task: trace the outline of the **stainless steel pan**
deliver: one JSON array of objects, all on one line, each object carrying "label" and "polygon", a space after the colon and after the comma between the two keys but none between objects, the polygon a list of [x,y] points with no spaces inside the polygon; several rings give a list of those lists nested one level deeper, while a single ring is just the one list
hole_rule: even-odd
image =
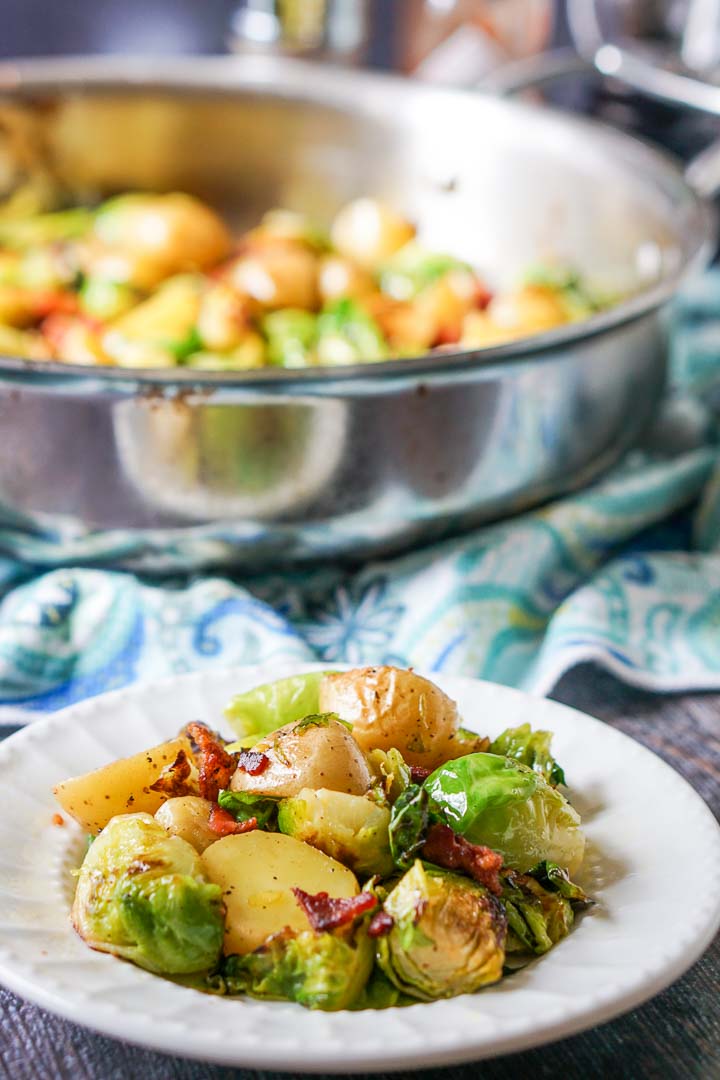
[{"label": "stainless steel pan", "polygon": [[0,550],[34,562],[103,561],[163,570],[225,564],[248,567],[335,556],[366,557],[516,511],[589,481],[636,441],[657,408],[665,375],[665,307],[688,270],[702,266],[715,244],[714,215],[670,161],[636,141],[577,118],[487,97],[272,59],[224,58],[153,62],[103,58],[0,65],[1,122],[17,130],[63,181],[80,190],[107,192],[131,187],[192,190],[248,223],[271,204],[302,208],[326,219],[343,201],[362,192],[383,195],[418,219],[428,243],[454,251],[504,280],[539,258],[556,256],[633,293],[630,299],[587,322],[490,350],[343,369],[209,374],[99,370],[0,358]]}]

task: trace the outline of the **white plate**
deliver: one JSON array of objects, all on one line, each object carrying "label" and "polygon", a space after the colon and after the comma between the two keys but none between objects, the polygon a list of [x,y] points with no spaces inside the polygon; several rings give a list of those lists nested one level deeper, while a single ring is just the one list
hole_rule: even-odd
[{"label": "white plate", "polygon": [[518,1050],[575,1033],[638,1005],[682,974],[710,942],[720,921],[720,830],[704,803],[679,776],[648,751],[622,734],[574,710],[506,688],[467,679],[437,677],[437,681],[458,701],[466,726],[491,735],[524,721],[555,731],[555,749],[571,784],[573,799],[585,821],[590,851],[580,880],[599,902],[552,952],[506,980],[475,995],[401,1009],[333,1014],[310,1012],[292,1004],[216,998],[174,985],[111,957],[88,950],[71,930],[68,917],[74,883],[70,871],[79,861],[84,838],[74,825],[53,826],[52,784],[169,737],[184,723],[199,718],[222,728],[221,709],[233,693],[290,672],[291,668],[274,666],[185,676],[155,686],[132,688],[81,703],[21,731],[0,747],[0,980],[17,993],[62,1016],[108,1034],[163,1051],[249,1068],[350,1072],[445,1064]]}]

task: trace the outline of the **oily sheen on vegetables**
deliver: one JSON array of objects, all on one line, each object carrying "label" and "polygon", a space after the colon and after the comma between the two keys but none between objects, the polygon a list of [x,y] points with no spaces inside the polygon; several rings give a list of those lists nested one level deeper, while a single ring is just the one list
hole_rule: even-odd
[{"label": "oily sheen on vegetables", "polygon": [[342,672],[299,673],[235,696],[224,714],[238,741],[228,742],[205,723],[193,722],[174,740],[59,784],[55,791],[63,810],[94,836],[79,871],[71,921],[89,946],[206,992],[284,1000],[322,1010],[383,1008],[474,993],[559,944],[590,900],[572,878],[581,868],[585,845],[579,816],[561,789],[565,776],[551,751],[551,734],[522,725],[486,738],[463,729],[456,704],[434,683],[410,670],[378,666]]}]

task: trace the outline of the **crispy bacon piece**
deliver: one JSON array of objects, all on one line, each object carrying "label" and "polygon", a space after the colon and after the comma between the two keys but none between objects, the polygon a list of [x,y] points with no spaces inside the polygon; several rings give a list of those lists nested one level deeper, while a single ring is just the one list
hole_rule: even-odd
[{"label": "crispy bacon piece", "polygon": [[212,802],[216,802],[220,790],[228,786],[231,778],[237,767],[237,755],[228,753],[225,749],[220,737],[211,731],[205,724],[194,722],[187,725],[185,732],[192,741],[199,773],[198,779],[200,795]]},{"label": "crispy bacon piece", "polygon": [[237,763],[237,767],[242,770],[253,776],[258,775],[265,771],[270,764],[270,760],[268,756],[261,752],[249,750],[244,750],[240,752]]},{"label": "crispy bacon piece", "polygon": [[471,843],[455,833],[450,827],[440,824],[435,824],[429,829],[422,853],[423,858],[443,868],[464,870],[470,877],[487,887],[489,891],[496,895],[500,895],[502,891],[499,873],[503,863],[502,856],[488,847]]},{"label": "crispy bacon piece", "polygon": [[424,783],[424,782],[430,774],[431,770],[421,766],[412,766],[410,771],[412,783],[420,785]]},{"label": "crispy bacon piece", "polygon": [[245,833],[254,830],[257,826],[257,819],[253,817],[239,823],[228,811],[216,804],[211,808],[208,819],[208,825],[210,829],[221,837]]},{"label": "crispy bacon piece", "polygon": [[380,910],[372,916],[368,928],[368,936],[375,938],[386,935],[394,927],[394,921],[391,915],[384,910]]},{"label": "crispy bacon piece", "polygon": [[313,929],[319,932],[332,930],[350,923],[356,918],[376,907],[378,902],[375,896],[370,893],[364,892],[352,898],[331,898],[327,892],[310,894],[299,888],[293,888],[293,892],[298,903],[306,915]]},{"label": "crispy bacon piece", "polygon": [[487,308],[493,299],[493,294],[481,280],[477,278],[475,287],[474,306],[482,311]]},{"label": "crispy bacon piece", "polygon": [[192,770],[191,763],[185,750],[181,748],[174,760],[162,770],[157,780],[150,786],[150,790],[165,794],[172,798],[190,795],[196,793],[194,786],[189,782]]}]

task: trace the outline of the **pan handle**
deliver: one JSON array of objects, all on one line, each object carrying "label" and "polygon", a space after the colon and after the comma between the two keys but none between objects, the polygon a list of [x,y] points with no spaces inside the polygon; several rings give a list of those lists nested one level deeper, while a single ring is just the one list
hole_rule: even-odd
[{"label": "pan handle", "polygon": [[[639,92],[655,100],[700,111],[720,117],[720,88],[688,77],[657,69],[611,45],[603,45],[590,61],[571,49],[561,49],[507,64],[490,74],[478,85],[478,89],[504,97],[534,89],[571,77],[598,75],[615,78]],[[704,199],[720,194],[720,138],[710,144],[685,166],[685,177],[689,185]]]}]

